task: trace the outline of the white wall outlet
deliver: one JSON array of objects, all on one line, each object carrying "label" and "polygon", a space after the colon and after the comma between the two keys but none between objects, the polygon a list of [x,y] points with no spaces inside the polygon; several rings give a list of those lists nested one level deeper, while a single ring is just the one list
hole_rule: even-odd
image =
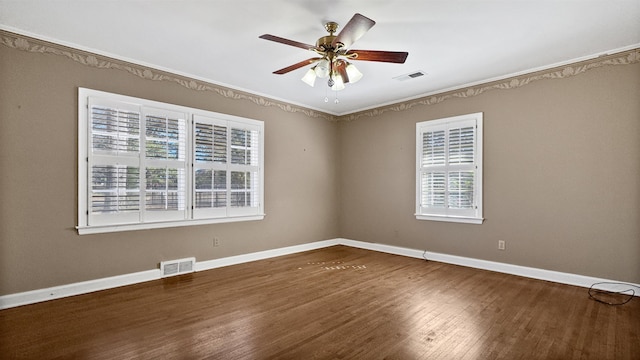
[{"label": "white wall outlet", "polygon": [[504,240],[498,240],[498,249],[501,250],[505,250],[505,245],[506,245]]},{"label": "white wall outlet", "polygon": [[219,238],[218,237],[214,237],[213,240],[213,246],[216,247],[220,246],[220,242],[221,243]]}]

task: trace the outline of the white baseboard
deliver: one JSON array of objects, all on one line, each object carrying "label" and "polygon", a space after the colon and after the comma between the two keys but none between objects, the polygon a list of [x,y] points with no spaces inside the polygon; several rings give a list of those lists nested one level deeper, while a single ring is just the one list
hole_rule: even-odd
[{"label": "white baseboard", "polygon": [[[430,261],[434,261],[486,270],[559,283],[589,288],[594,284],[599,283],[608,283],[627,284],[636,288],[636,290],[640,289],[640,285],[626,282],[561,272],[503,263],[458,256],[381,244],[345,239],[338,239],[340,244],[353,247],[421,259],[425,258]],[[597,287],[600,289],[611,291],[621,291],[630,288],[626,285],[618,285],[606,284]],[[640,291],[636,291],[634,296],[640,296]]]},{"label": "white baseboard", "polygon": [[161,279],[161,274],[160,269],[156,269],[116,276],[69,284],[8,295],[0,296],[0,310],[30,304],[82,294],[134,284],[152,280]]},{"label": "white baseboard", "polygon": [[[75,283],[19,293],[0,296],[0,310],[25,305],[72,296],[129,285],[159,279],[163,276],[159,268],[145,271]],[[200,271],[265,259],[332,246],[340,244],[338,239],[334,239],[275,249],[199,262],[195,263],[195,271]]]},{"label": "white baseboard", "polygon": [[327,240],[281,248],[246,254],[211,260],[197,262],[195,267],[196,271],[200,271],[213,269],[221,267],[239,264],[254,261],[266,259],[307,251],[323,248],[340,244],[339,239],[333,239],[331,240]]},{"label": "white baseboard", "polygon": [[[234,256],[218,259],[196,262],[195,271],[202,271],[212,269],[318,249],[336,245],[342,245],[415,258],[425,258],[429,260],[504,273],[565,284],[579,286],[587,288],[596,283],[604,282],[619,283],[618,281],[515,265],[425,251],[388,245],[339,238],[328,240]],[[41,289],[25,292],[0,296],[0,309],[4,309],[103,290],[154,280],[161,279],[160,269],[154,269],[140,272]],[[599,289],[606,289],[612,291],[619,291],[624,289],[615,286],[603,287]],[[639,284],[628,284],[635,287],[640,288]],[[640,296],[640,291],[635,295]]]}]

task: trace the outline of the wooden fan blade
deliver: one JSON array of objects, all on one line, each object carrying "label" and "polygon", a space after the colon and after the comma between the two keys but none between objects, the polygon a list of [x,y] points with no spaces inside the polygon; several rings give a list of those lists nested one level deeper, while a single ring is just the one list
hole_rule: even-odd
[{"label": "wooden fan blade", "polygon": [[276,42],[296,47],[302,48],[308,50],[312,50],[316,48],[316,46],[299,42],[287,39],[273,35],[268,34],[264,34],[260,36],[259,37],[259,38]]},{"label": "wooden fan blade", "polygon": [[356,13],[344,27],[343,29],[337,36],[333,41],[332,44],[334,47],[338,47],[338,43],[343,44],[341,47],[348,48],[356,41],[364,35],[369,29],[375,25],[375,21],[364,16],[358,13]]},{"label": "wooden fan blade", "polygon": [[[371,61],[383,62],[398,63],[404,63],[408,55],[408,52],[394,52],[388,51],[366,50],[350,50],[344,54],[352,60]],[[354,55],[354,57],[350,57]]]},{"label": "wooden fan blade", "polygon": [[273,72],[275,74],[281,75],[305,66],[316,62],[320,60],[322,60],[323,59],[319,57],[317,58],[311,58],[297,63],[284,68]]}]

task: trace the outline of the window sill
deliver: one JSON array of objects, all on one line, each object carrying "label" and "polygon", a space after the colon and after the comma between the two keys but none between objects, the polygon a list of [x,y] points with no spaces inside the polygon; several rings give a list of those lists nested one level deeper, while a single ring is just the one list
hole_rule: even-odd
[{"label": "window sill", "polygon": [[428,215],[416,214],[416,220],[428,220],[432,221],[451,222],[459,223],[478,224],[482,224],[485,218],[465,217],[448,216],[432,215]]},{"label": "window sill", "polygon": [[130,224],[97,226],[76,226],[79,235],[105,233],[139,230],[154,229],[185,226],[200,225],[235,222],[248,221],[264,220],[265,214],[259,215],[231,217],[209,219],[185,220],[181,221],[174,221]]}]

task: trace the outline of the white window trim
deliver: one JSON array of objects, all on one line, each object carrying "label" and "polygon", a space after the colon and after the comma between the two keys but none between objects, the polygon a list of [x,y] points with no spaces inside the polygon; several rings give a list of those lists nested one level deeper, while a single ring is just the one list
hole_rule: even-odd
[{"label": "white window trim", "polygon": [[421,220],[425,220],[445,222],[465,223],[470,224],[482,224],[485,218],[467,217],[448,216],[428,215],[416,214],[416,219]]},{"label": "white window trim", "polygon": [[[483,215],[483,120],[483,112],[470,114],[420,122],[416,124],[416,203],[415,215],[417,220],[424,220],[473,224],[482,224],[484,220]],[[454,123],[466,122],[470,120],[476,121],[475,155],[476,173],[474,193],[474,200],[476,208],[475,216],[461,216],[446,214],[425,213],[421,212],[421,181],[422,133],[424,128],[440,126],[445,126]]]},{"label": "white window trim", "polygon": [[220,218],[204,219],[199,219],[179,221],[155,222],[132,224],[93,226],[76,227],[80,235],[90,234],[107,233],[126,231],[140,230],[157,229],[174,227],[200,225],[249,221],[263,220],[266,214],[259,214],[261,215],[249,216],[244,216]]},{"label": "white window trim", "polygon": [[[83,88],[78,88],[78,95],[78,220],[76,228],[80,235],[91,234],[185,226],[260,220],[264,219],[264,125],[262,121],[244,118],[176,105]],[[192,149],[191,130],[194,117],[203,116],[231,122],[248,124],[259,127],[259,169],[258,176],[259,190],[257,211],[250,214],[232,214],[222,217],[194,219],[192,206],[193,180],[192,172],[194,160],[192,150],[187,153],[188,159],[188,168],[186,181],[188,185],[186,192],[187,196],[187,218],[178,220],[145,222],[123,224],[89,225],[88,219],[89,201],[89,168],[88,164],[89,154],[89,105],[89,97],[98,97],[115,101],[150,107],[167,109],[187,114],[187,149]]]}]

